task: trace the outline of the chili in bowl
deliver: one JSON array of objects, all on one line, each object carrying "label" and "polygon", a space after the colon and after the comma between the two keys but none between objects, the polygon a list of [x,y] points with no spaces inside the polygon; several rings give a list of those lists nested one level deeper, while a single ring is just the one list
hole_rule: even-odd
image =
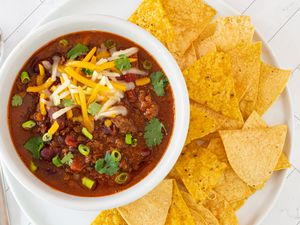
[{"label": "chili in bowl", "polygon": [[[7,167],[25,187],[53,202],[77,209],[102,209],[114,207],[128,203],[149,192],[170,170],[179,156],[187,131],[189,115],[188,98],[185,84],[179,69],[174,60],[164,47],[147,32],[128,22],[105,16],[83,16],[62,18],[45,25],[34,32],[17,46],[3,66],[1,73],[2,80],[9,80],[4,88],[12,88],[1,102],[1,106],[8,105],[7,116],[8,128],[1,127],[1,154]],[[15,147],[17,154],[6,154]],[[7,77],[12,75],[16,80]]]}]

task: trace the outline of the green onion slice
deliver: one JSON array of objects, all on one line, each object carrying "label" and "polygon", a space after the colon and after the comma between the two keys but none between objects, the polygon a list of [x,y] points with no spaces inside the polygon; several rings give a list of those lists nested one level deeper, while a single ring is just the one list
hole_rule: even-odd
[{"label": "green onion slice", "polygon": [[116,47],[116,41],[111,39],[109,39],[104,42],[104,46],[108,49],[115,47]]},{"label": "green onion slice", "polygon": [[83,177],[82,180],[82,184],[89,189],[92,189],[95,183],[95,181],[89,178],[85,177]]},{"label": "green onion slice", "polygon": [[123,184],[128,180],[129,174],[125,172],[120,173],[117,177],[116,175],[115,182],[118,184]]},{"label": "green onion slice", "polygon": [[120,151],[119,151],[116,149],[111,152],[111,157],[112,157],[114,161],[119,162],[121,159],[121,155]]},{"label": "green onion slice", "polygon": [[86,156],[88,156],[90,152],[90,148],[87,146],[83,144],[80,144],[78,147],[79,152],[83,155]]},{"label": "green onion slice", "polygon": [[144,60],[142,63],[143,68],[146,70],[151,70],[152,68],[152,62],[149,60]]},{"label": "green onion slice", "polygon": [[66,39],[62,39],[59,41],[59,45],[64,46],[62,47],[66,47],[69,43],[70,42]]},{"label": "green onion slice", "polygon": [[30,129],[36,126],[36,122],[32,120],[29,120],[23,123],[22,124],[22,128],[26,129]]},{"label": "green onion slice", "polygon": [[30,79],[29,75],[27,71],[23,71],[21,74],[21,77],[20,78],[22,83],[26,83],[30,81]]},{"label": "green onion slice", "polygon": [[82,134],[88,138],[88,139],[92,140],[93,139],[93,135],[86,129],[88,128],[83,127],[82,130]]},{"label": "green onion slice", "polygon": [[45,133],[42,137],[43,142],[48,142],[52,140],[52,135],[47,132],[48,133]]},{"label": "green onion slice", "polygon": [[38,168],[37,164],[36,166],[35,164],[32,160],[30,163],[30,170],[33,172],[35,172]]},{"label": "green onion slice", "polygon": [[128,133],[125,135],[125,142],[127,145],[131,145],[132,143],[132,134]]},{"label": "green onion slice", "polygon": [[60,159],[58,155],[56,155],[56,156],[52,158],[52,163],[57,167],[61,167],[63,164]]},{"label": "green onion slice", "polygon": [[136,147],[137,145],[138,140],[135,138],[132,140],[132,147]]}]

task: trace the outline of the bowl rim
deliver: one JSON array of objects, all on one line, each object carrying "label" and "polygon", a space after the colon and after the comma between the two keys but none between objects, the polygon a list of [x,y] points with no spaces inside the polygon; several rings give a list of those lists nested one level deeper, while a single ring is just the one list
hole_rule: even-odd
[{"label": "bowl rim", "polygon": [[[36,29],[27,36],[17,45],[4,62],[0,71],[0,77],[2,81],[0,85],[1,90],[9,90],[4,95],[0,101],[0,107],[5,107],[5,116],[0,118],[0,155],[3,162],[16,179],[27,189],[40,198],[46,199],[55,204],[68,208],[80,210],[102,210],[116,207],[127,204],[141,197],[151,191],[167,175],[174,165],[178,158],[183,148],[189,125],[189,98],[185,82],[182,74],[174,58],[164,46],[155,38],[149,33],[136,25],[124,20],[109,15],[92,15],[66,16],[47,23]],[[31,173],[20,158],[12,143],[7,126],[7,106],[12,85],[19,71],[28,58],[37,50],[50,41],[60,36],[67,34],[87,30],[97,30],[112,33],[126,38],[138,44],[151,54],[159,63],[162,68],[167,75],[172,87],[175,106],[175,113],[173,133],[168,146],[159,162],[151,172],[141,180],[132,186],[120,192],[111,195],[98,197],[83,197],[67,194],[52,188],[40,180]],[[9,74],[15,74],[13,79],[8,78]],[[25,58],[21,62],[17,62],[17,58]],[[17,72],[8,72],[11,68]]]}]

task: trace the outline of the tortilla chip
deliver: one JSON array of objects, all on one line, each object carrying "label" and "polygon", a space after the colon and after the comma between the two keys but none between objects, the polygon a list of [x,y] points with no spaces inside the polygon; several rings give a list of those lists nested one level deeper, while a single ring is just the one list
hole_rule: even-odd
[{"label": "tortilla chip", "polygon": [[236,202],[230,203],[230,205],[234,211],[237,211],[239,209],[245,204],[246,200],[246,199],[242,200]]},{"label": "tortilla chip", "polygon": [[260,58],[262,45],[261,42],[258,42],[253,44],[240,44],[235,48],[228,52],[231,60],[232,70],[233,77],[235,82],[236,94],[238,99],[242,99],[247,91],[254,89],[255,92],[253,97],[256,102],[258,90],[258,84],[260,72],[260,65],[261,63]]},{"label": "tortilla chip", "polygon": [[166,221],[165,225],[195,225],[195,223],[192,216],[190,211],[184,200],[178,187],[175,180],[173,182],[173,191],[172,202],[169,211]]},{"label": "tortilla chip", "polygon": [[118,210],[126,222],[131,225],[140,225],[142,220],[143,225],[153,225],[153,221],[155,220],[155,224],[160,225],[164,225],[166,220],[171,203],[172,199],[173,184],[173,180],[168,179],[162,181],[156,188],[149,193],[143,197],[134,202],[122,207],[119,207]]},{"label": "tortilla chip", "polygon": [[196,53],[193,43],[187,50],[183,56],[181,57],[174,54],[173,55],[175,58],[181,70],[182,70],[186,69],[189,65],[193,64],[197,59]]},{"label": "tortilla chip", "polygon": [[91,224],[92,225],[128,225],[122,217],[117,210],[118,209],[112,209],[110,210],[105,210],[101,212]]},{"label": "tortilla chip", "polygon": [[269,128],[261,129],[230,130],[226,131],[218,131],[221,137],[224,145],[227,156],[231,166],[238,176],[246,183],[254,188],[260,187],[271,175],[277,163],[283,148],[287,131],[287,126],[283,125]]},{"label": "tortilla chip", "polygon": [[183,56],[186,51],[190,46],[195,39],[199,36],[202,31],[210,22],[213,18],[217,12],[213,8],[206,4],[201,0],[161,0],[163,6],[167,14],[169,20],[174,28],[175,38],[169,42],[167,46],[171,52],[179,56]]},{"label": "tortilla chip", "polygon": [[186,141],[186,144],[188,144],[192,141],[198,139],[207,135],[214,132],[219,127],[217,123],[223,122],[223,119],[219,117],[219,118],[214,115],[210,114],[208,110],[207,110],[201,105],[191,100],[190,105],[190,113],[191,111],[190,118],[190,124],[188,133]]},{"label": "tortilla chip", "polygon": [[[247,129],[262,128],[266,128],[268,127],[265,121],[260,117],[256,111],[254,111],[249,117],[246,121],[243,127],[243,129]],[[275,171],[286,169],[291,167],[291,165],[287,157],[284,152],[282,152],[276,166],[274,170]]]},{"label": "tortilla chip", "polygon": [[223,124],[219,127],[220,130],[235,129],[239,129],[243,127],[244,123],[242,120],[235,120],[227,118]]},{"label": "tortilla chip", "polygon": [[225,53],[219,52],[214,52],[208,54],[201,58],[192,65],[185,70],[183,72],[187,85],[189,92],[190,98],[199,103],[223,115],[233,119],[239,120],[243,120],[239,107],[238,100],[236,97],[233,78],[231,74],[231,67],[229,57]]},{"label": "tortilla chip", "polygon": [[196,201],[197,203],[201,203],[206,198],[208,193],[218,182],[226,166],[226,165],[218,160],[216,156],[207,149],[197,146],[192,142],[191,144],[186,146],[183,151],[175,166],[175,168],[179,174],[186,188]]},{"label": "tortilla chip", "polygon": [[202,42],[206,39],[214,34],[216,28],[216,24],[215,22],[208,25],[207,26],[201,33],[198,37],[193,43],[196,51],[197,57],[198,59],[208,53],[212,51],[216,51],[216,46],[213,42],[209,41],[206,42],[206,44]]},{"label": "tortilla chip", "polygon": [[280,156],[280,157],[275,168],[274,167],[274,171],[277,171],[290,168],[291,166],[290,162],[289,162],[288,158],[285,153],[282,153]]},{"label": "tortilla chip", "polygon": [[252,41],[255,29],[251,22],[251,18],[248,16],[230,16],[228,17],[220,17],[215,21],[217,25],[216,24],[216,29],[214,35],[210,38],[216,45],[218,50],[227,51],[228,51],[243,43],[251,43]]},{"label": "tortilla chip", "polygon": [[174,39],[174,30],[166,14],[165,10],[164,10],[160,0],[143,0],[143,1],[133,14],[130,16],[129,21],[136,24],[149,32],[153,35],[165,45]]},{"label": "tortilla chip", "polygon": [[217,156],[220,161],[226,163],[227,165],[226,170],[225,168],[224,174],[217,185],[215,186],[214,190],[221,195],[230,203],[245,199],[249,197],[252,193],[252,192],[247,184],[241,180],[233,170],[229,164],[223,144],[221,138],[216,138],[211,140],[207,148],[213,153]]},{"label": "tortilla chip", "polygon": [[[215,225],[219,225],[219,223],[215,216],[207,209],[202,205],[201,204],[197,204],[189,193],[187,192],[182,191],[181,193],[183,198],[190,210],[196,224]],[[203,222],[204,220],[204,224]]]},{"label": "tortilla chip", "polygon": [[212,195],[214,195],[214,198],[204,200],[203,206],[210,210],[214,216],[218,219],[220,225],[238,225],[238,221],[234,211],[230,205],[222,196],[215,192],[212,192]]},{"label": "tortilla chip", "polygon": [[278,68],[273,67],[264,63],[262,63],[261,67],[259,85],[258,95],[256,104],[255,109],[260,115],[263,115],[275,101],[283,91],[290,77],[291,73],[291,71],[287,70],[282,70]]}]

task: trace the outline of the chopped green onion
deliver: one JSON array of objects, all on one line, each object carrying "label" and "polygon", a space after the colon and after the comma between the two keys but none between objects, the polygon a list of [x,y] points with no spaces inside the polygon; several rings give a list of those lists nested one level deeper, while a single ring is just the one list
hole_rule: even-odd
[{"label": "chopped green onion", "polygon": [[38,169],[38,166],[33,163],[35,162],[31,161],[30,164],[30,169],[33,173],[34,172]]},{"label": "chopped green onion", "polygon": [[71,165],[73,161],[73,157],[74,157],[72,153],[70,152],[69,152],[62,158],[61,163],[66,164],[70,166]]},{"label": "chopped green onion", "polygon": [[82,134],[88,138],[88,139],[92,140],[93,139],[93,135],[86,129],[88,128],[83,127],[82,130]]},{"label": "chopped green onion", "polygon": [[121,154],[118,150],[114,150],[111,152],[111,156],[114,161],[119,162],[121,159]]},{"label": "chopped green onion", "polygon": [[93,116],[97,115],[100,111],[102,107],[103,106],[95,102],[92,102],[92,103],[88,105],[88,113]]},{"label": "chopped green onion", "polygon": [[64,99],[63,102],[64,107],[69,107],[73,105],[74,103],[75,102],[71,99]]},{"label": "chopped green onion", "polygon": [[83,155],[86,156],[88,156],[90,152],[90,148],[87,146],[83,144],[80,144],[78,147],[79,152]]},{"label": "chopped green onion", "polygon": [[125,142],[127,145],[131,145],[132,143],[132,134],[128,133],[127,133],[125,137]]},{"label": "chopped green onion", "polygon": [[109,40],[104,41],[104,46],[108,49],[115,47],[116,47],[116,41],[111,39],[107,39]]},{"label": "chopped green onion", "polygon": [[29,120],[23,123],[22,124],[22,128],[26,129],[30,129],[36,126],[36,122],[32,120]]},{"label": "chopped green onion", "polygon": [[136,147],[137,145],[137,139],[135,137],[132,141],[132,147]]},{"label": "chopped green onion", "polygon": [[24,83],[26,83],[30,81],[30,78],[28,72],[24,71],[21,73],[21,77],[19,78],[21,78],[21,82]]},{"label": "chopped green onion", "polygon": [[23,100],[21,96],[17,94],[15,94],[12,98],[12,102],[11,103],[13,107],[21,106],[23,102]]},{"label": "chopped green onion", "polygon": [[123,184],[127,181],[129,176],[128,173],[124,172],[120,173],[115,179],[115,182],[118,184]]},{"label": "chopped green onion", "polygon": [[59,45],[64,46],[62,47],[66,47],[69,43],[70,42],[66,39],[62,39],[59,41]]},{"label": "chopped green onion", "polygon": [[56,155],[56,156],[52,158],[52,163],[57,167],[61,167],[63,165],[58,155]]},{"label": "chopped green onion", "polygon": [[82,180],[82,184],[89,189],[92,189],[95,183],[95,181],[89,178],[85,177],[83,177]]},{"label": "chopped green onion", "polygon": [[144,60],[142,63],[143,68],[146,70],[151,70],[152,66],[152,62],[149,60]]},{"label": "chopped green onion", "polygon": [[48,133],[45,133],[42,137],[43,142],[48,142],[52,140],[52,135],[47,132]]}]

